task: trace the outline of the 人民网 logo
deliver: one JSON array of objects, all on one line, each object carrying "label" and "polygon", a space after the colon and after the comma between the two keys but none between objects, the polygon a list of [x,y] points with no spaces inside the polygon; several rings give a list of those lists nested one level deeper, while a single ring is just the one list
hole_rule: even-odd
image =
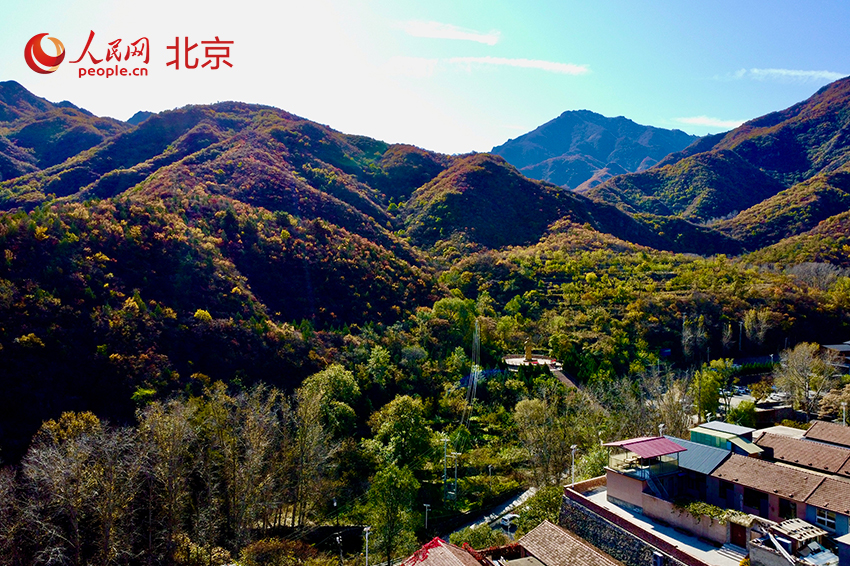
[{"label": "\u4eba\u6c11\u7f51 logo", "polygon": [[55,56],[48,55],[42,48],[41,43],[42,38],[49,35],[46,33],[42,33],[34,36],[27,42],[25,49],[25,59],[29,67],[34,71],[41,74],[48,74],[54,72],[65,58],[65,47],[59,39],[52,37],[47,37],[55,46],[57,53]]}]

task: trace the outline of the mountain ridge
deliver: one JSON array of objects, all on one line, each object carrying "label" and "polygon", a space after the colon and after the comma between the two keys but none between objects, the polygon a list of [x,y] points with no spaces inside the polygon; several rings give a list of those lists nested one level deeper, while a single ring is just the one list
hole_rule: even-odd
[{"label": "mountain ridge", "polygon": [[638,124],[622,116],[610,118],[588,110],[564,111],[556,118],[529,132],[493,148],[491,152],[501,156],[528,176],[570,188],[576,188],[607,167],[619,167],[628,172],[646,170],[672,152],[682,149],[698,138],[677,130],[670,130]]},{"label": "mountain ridge", "polygon": [[[750,247],[769,245],[811,229],[814,223],[845,210],[843,190],[820,188],[821,198],[816,196],[819,176],[841,173],[850,160],[850,79],[846,77],[821,88],[809,98],[783,110],[750,120],[732,131],[699,139],[682,151],[671,154],[654,167],[646,171],[613,178],[582,191],[592,198],[613,204],[631,212],[658,213],[661,205],[668,206],[660,213],[675,214],[698,221],[726,218],[716,227]],[[808,220],[796,223],[782,207],[791,205],[801,213],[814,215]],[[738,165],[733,167],[719,166],[733,161]],[[745,210],[739,219],[727,218]]]}]

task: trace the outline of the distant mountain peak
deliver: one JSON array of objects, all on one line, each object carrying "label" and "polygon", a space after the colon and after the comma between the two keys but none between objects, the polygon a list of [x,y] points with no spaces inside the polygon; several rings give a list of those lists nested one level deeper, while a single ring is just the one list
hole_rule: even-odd
[{"label": "distant mountain peak", "polygon": [[130,118],[126,122],[132,125],[138,125],[148,119],[149,117],[154,115],[154,113],[147,111],[138,111]]},{"label": "distant mountain peak", "polygon": [[677,130],[670,130],[642,125],[622,116],[610,118],[589,110],[582,109],[565,111],[556,118],[525,134],[494,148],[492,152],[503,157],[527,176],[574,189],[596,177],[598,173],[610,166],[614,169],[620,168],[625,172],[640,171],[660,161],[670,153],[682,150],[698,138]]}]

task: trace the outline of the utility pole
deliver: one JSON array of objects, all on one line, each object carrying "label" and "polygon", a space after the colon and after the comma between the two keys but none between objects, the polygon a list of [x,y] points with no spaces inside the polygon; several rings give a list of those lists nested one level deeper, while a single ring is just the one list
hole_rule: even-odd
[{"label": "utility pole", "polygon": [[739,353],[742,349],[742,345],[743,327],[743,321],[739,321]]},{"label": "utility pole", "polygon": [[570,448],[571,448],[571,485],[575,485],[575,456],[577,445],[573,444]]},{"label": "utility pole", "polygon": [[457,483],[458,479],[457,475],[458,465],[458,458],[460,455],[460,453],[454,452],[451,454],[454,459],[455,467],[454,490],[454,499],[457,500],[457,496],[458,492]]},{"label": "utility pole", "polygon": [[702,370],[696,370],[698,378],[698,391],[697,410],[698,408],[697,417],[697,425],[701,424],[701,419],[702,417],[701,412],[702,390]]},{"label": "utility pole", "polygon": [[446,438],[443,438],[442,441],[444,444],[444,472],[443,477],[444,497],[444,501],[447,497],[448,490],[447,479],[447,445],[450,439]]},{"label": "utility pole", "polygon": [[364,528],[365,537],[366,541],[365,552],[365,560],[366,566],[370,565],[369,564],[369,533],[371,528],[372,527],[368,526]]},{"label": "utility pole", "polygon": [[846,415],[847,407],[847,403],[843,401],[842,400],[841,405],[843,412],[843,417],[842,422],[843,420],[843,426],[847,427],[847,419]]},{"label": "utility pole", "polygon": [[425,528],[427,532],[428,524],[428,513],[430,508],[430,504],[423,504],[425,508]]}]

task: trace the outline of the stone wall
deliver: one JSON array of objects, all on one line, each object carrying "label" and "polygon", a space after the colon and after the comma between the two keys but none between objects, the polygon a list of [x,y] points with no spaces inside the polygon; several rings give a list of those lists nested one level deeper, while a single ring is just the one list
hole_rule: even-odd
[{"label": "stone wall", "polygon": [[666,566],[709,566],[702,561],[684,553],[670,543],[614,514],[570,489],[566,489],[559,520],[559,524],[628,566],[652,566],[653,552],[660,552],[666,556]]}]

